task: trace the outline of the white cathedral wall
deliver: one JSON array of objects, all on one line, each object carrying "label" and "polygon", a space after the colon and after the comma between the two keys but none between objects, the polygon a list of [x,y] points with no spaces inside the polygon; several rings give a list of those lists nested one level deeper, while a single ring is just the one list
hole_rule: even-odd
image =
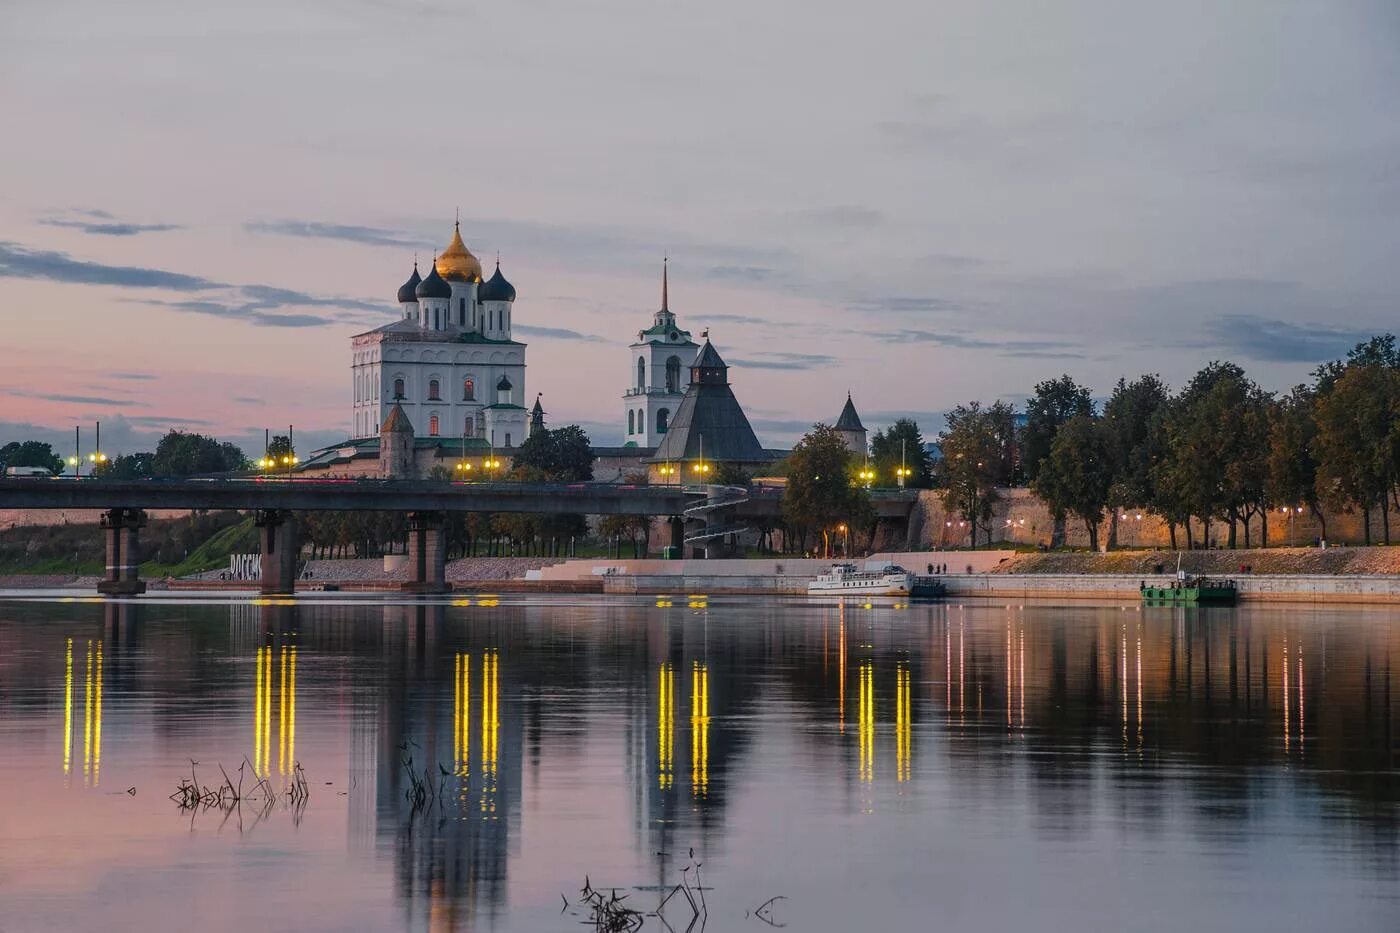
[{"label": "white cathedral wall", "polygon": [[[623,398],[623,426],[624,439],[644,447],[656,446],[664,436],[656,431],[657,415],[664,409],[672,417],[690,382],[690,366],[698,352],[698,347],[648,341],[644,344],[634,344],[629,347],[629,378]],[[666,392],[666,363],[673,355],[680,361],[680,370],[675,394]],[[645,384],[640,390],[637,385],[637,360],[645,362]]]}]

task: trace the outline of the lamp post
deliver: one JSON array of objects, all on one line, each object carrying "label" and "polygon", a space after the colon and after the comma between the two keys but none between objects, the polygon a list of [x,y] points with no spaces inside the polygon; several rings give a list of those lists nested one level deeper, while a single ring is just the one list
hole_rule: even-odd
[{"label": "lamp post", "polygon": [[692,471],[697,474],[697,478],[702,480],[711,472],[712,468],[710,464],[705,462],[703,451],[703,434],[699,434],[699,459],[692,467]]},{"label": "lamp post", "polygon": [[906,446],[907,440],[901,437],[901,462],[896,474],[898,487],[903,490],[906,484],[906,480],[911,471],[906,467]]},{"label": "lamp post", "polygon": [[1290,540],[1290,547],[1296,547],[1296,541],[1294,531],[1294,524],[1295,514],[1299,514],[1303,511],[1301,506],[1295,507],[1286,507],[1281,507],[1281,512],[1287,513],[1289,518]]}]

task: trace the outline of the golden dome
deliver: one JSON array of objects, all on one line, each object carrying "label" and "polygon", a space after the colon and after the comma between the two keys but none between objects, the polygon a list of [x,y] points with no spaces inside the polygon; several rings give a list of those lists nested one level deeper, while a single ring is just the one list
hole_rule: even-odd
[{"label": "golden dome", "polygon": [[436,258],[436,268],[440,276],[448,281],[469,282],[480,282],[482,278],[482,268],[480,262],[468,249],[460,236],[459,225],[454,224],[454,232],[450,245]]}]

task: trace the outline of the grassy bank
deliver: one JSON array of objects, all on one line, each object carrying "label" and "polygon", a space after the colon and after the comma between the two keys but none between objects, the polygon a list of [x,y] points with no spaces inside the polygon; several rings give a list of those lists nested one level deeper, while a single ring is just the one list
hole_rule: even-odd
[{"label": "grassy bank", "polygon": [[1107,553],[1061,552],[1019,554],[998,566],[994,572],[1018,574],[1150,574],[1159,566],[1169,573],[1176,572],[1179,557],[1181,569],[1191,574],[1238,575],[1243,565],[1258,574],[1382,575],[1400,573],[1400,547],[1333,547],[1325,550],[1314,548],[1288,548],[1178,551],[1160,550],[1124,550]]},{"label": "grassy bank", "polygon": [[[175,519],[152,520],[140,533],[143,561],[139,570],[143,577],[179,576],[227,566],[230,554],[257,550],[257,537],[252,518],[236,512],[226,511],[197,514]],[[105,536],[96,525],[21,526],[0,531],[0,575],[101,575],[105,567]]]}]

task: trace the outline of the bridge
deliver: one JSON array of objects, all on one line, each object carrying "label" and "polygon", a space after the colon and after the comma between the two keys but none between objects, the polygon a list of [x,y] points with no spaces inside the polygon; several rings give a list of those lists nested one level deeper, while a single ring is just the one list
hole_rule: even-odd
[{"label": "bridge", "polygon": [[[782,490],[778,487],[754,487],[727,505],[715,506],[726,487],[592,483],[561,484],[360,479],[313,479],[277,477],[105,480],[98,478],[0,478],[0,509],[83,509],[104,511],[100,524],[106,536],[106,570],[99,592],[126,595],[145,591],[138,576],[139,530],[145,523],[144,509],[236,510],[253,512],[260,535],[262,592],[285,593],[293,591],[298,551],[295,511],[397,511],[409,514],[409,563],[413,579],[403,587],[413,592],[440,592],[446,589],[444,518],[450,512],[625,514],[671,518],[673,544],[716,537],[701,530],[683,537],[683,520],[710,526],[709,518],[722,510],[728,519],[775,519],[781,512]],[[912,490],[873,490],[870,498],[880,518],[906,518],[918,495]]]}]

